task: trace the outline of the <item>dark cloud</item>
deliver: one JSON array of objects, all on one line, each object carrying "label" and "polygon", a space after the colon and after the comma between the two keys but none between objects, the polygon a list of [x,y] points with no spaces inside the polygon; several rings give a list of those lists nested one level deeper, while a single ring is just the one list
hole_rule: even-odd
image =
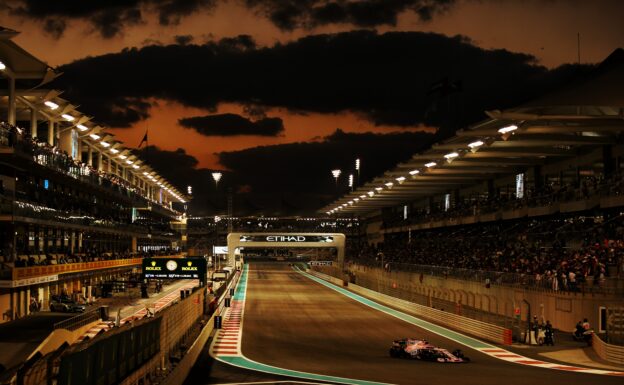
[{"label": "dark cloud", "polygon": [[[195,13],[207,13],[228,0],[109,0],[105,1],[73,0],[56,1],[34,0],[5,0],[5,6],[12,14],[37,20],[46,20],[54,19],[56,24],[70,20],[84,20],[90,23],[103,38],[110,38],[123,32],[125,28],[144,22],[144,14],[155,14],[160,25],[166,26],[179,24],[183,18]],[[384,25],[395,25],[399,14],[406,12],[414,12],[423,20],[429,20],[434,14],[443,12],[454,4],[456,0],[238,0],[238,2],[260,15],[269,19],[280,29],[291,30],[298,28],[311,28],[317,26],[337,23],[354,25],[360,27],[372,27]],[[61,37],[62,33],[57,33],[52,36]]]},{"label": "dark cloud", "polygon": [[[178,24],[182,18],[198,11],[210,11],[216,4],[217,0],[117,0],[95,1],[74,0],[54,1],[30,0],[6,0],[9,11],[13,14],[38,20],[47,20],[44,29],[48,32],[48,20],[54,20],[57,24],[61,22],[65,25],[67,20],[87,20],[103,38],[111,38],[123,32],[125,28],[133,26],[144,22],[144,12],[157,14],[160,25],[173,25]],[[63,34],[57,34],[57,38]]]},{"label": "dark cloud", "polygon": [[95,28],[101,35],[104,39],[109,39],[121,33],[125,27],[136,25],[142,23],[142,15],[140,9],[127,9],[123,10],[114,8],[112,9],[107,9],[96,13],[90,18]]},{"label": "dark cloud", "polygon": [[248,6],[269,18],[275,25],[284,30],[292,30],[298,28],[310,28],[323,25],[334,24],[348,24],[360,27],[373,27],[385,25],[396,25],[398,16],[405,12],[414,12],[424,21],[430,20],[434,14],[446,11],[457,1],[453,0],[321,0],[244,0]]},{"label": "dark cloud", "polygon": [[[120,100],[158,98],[176,101],[190,107],[213,110],[222,102],[265,107],[284,107],[291,111],[329,113],[348,111],[357,113],[379,125],[415,126],[423,123],[444,128],[451,132],[461,126],[484,118],[483,110],[509,107],[524,102],[566,82],[592,67],[588,66],[567,65],[551,70],[537,64],[534,56],[502,50],[488,50],[475,46],[466,37],[417,32],[392,32],[381,34],[371,31],[354,31],[343,33],[308,36],[286,44],[277,44],[271,47],[257,47],[248,35],[197,45],[149,46],[124,50],[118,53],[82,59],[61,67],[63,74],[54,85],[66,90],[67,99],[80,103],[82,110],[107,123],[109,118],[115,118],[117,123],[126,126],[146,116],[146,110],[128,113],[126,122],[119,121],[123,114],[112,115],[105,111],[122,107]],[[452,84],[461,83],[461,87],[441,92],[431,92],[432,83],[445,78]]]},{"label": "dark cloud", "polygon": [[179,119],[179,124],[186,128],[191,128],[195,130],[199,133],[206,136],[233,136],[242,135],[265,136],[276,136],[280,134],[284,131],[283,123],[281,118],[264,118],[254,121],[252,121],[242,116],[235,114],[228,113],[212,115],[192,117]]},{"label": "dark cloud", "polygon": [[65,21],[61,19],[55,18],[49,18],[44,21],[43,30],[55,39],[59,39],[63,34],[67,26]]},{"label": "dark cloud", "polygon": [[194,39],[192,35],[175,35],[174,38],[175,43],[181,45],[185,45],[191,43],[193,40]]},{"label": "dark cloud", "polygon": [[[354,172],[354,160],[360,157],[362,164],[360,183],[372,178],[401,161],[407,160],[412,154],[428,146],[434,138],[432,134],[403,132],[386,134],[363,133],[347,133],[337,130],[332,134],[314,143],[294,143],[253,148],[245,150],[218,154],[220,159],[227,168],[217,188],[214,183],[209,169],[197,169],[198,161],[181,149],[166,151],[153,146],[138,151],[138,155],[181,191],[186,191],[186,185],[192,185],[194,198],[191,202],[192,213],[212,215],[225,213],[227,206],[227,191],[232,191],[235,215],[263,214],[268,215],[299,215],[310,214],[331,201],[339,194],[348,190],[346,179],[348,174]],[[343,174],[337,189],[330,171],[335,168],[342,168]]]}]

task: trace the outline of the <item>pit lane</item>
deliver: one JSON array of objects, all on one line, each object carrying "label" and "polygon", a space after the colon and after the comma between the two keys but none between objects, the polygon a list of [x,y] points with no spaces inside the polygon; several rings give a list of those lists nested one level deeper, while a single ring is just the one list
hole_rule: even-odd
[{"label": "pit lane", "polygon": [[[265,364],[298,371],[370,381],[403,384],[455,383],[462,384],[524,384],[528,381],[539,383],[547,381],[552,384],[579,384],[584,383],[617,384],[622,378],[565,372],[523,366],[502,361],[485,355],[440,336],[414,326],[384,313],[376,311],[303,276],[282,264],[252,264],[250,268],[244,317],[242,352],[247,358]],[[474,361],[467,364],[447,364],[395,359],[389,357],[388,350],[392,340],[406,336],[423,338],[438,346],[451,349],[459,347]],[[205,378],[189,378],[187,384],[210,382]]]}]

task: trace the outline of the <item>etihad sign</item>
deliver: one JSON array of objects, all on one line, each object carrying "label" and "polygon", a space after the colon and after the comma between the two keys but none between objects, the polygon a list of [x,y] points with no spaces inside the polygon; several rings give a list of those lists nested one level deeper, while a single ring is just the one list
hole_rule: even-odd
[{"label": "etihad sign", "polygon": [[303,236],[294,236],[278,235],[276,236],[267,236],[266,239],[267,242],[305,242],[307,237]]},{"label": "etihad sign", "polygon": [[294,234],[266,235],[262,235],[255,234],[251,235],[240,235],[240,242],[266,242],[277,243],[281,242],[286,243],[311,243],[315,242],[324,243],[329,243],[333,242],[333,236],[329,235],[300,235]]}]

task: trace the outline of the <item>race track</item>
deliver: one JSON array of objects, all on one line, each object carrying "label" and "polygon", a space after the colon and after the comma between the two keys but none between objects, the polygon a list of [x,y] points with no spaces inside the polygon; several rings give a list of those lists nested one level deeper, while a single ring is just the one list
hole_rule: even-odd
[{"label": "race track", "polygon": [[[456,383],[461,384],[512,384],[543,383],[547,380],[551,385],[599,383],[604,384],[621,384],[622,379],[617,377],[565,372],[524,366],[505,362],[461,346],[454,342],[356,302],[301,275],[287,266],[278,264],[252,264],[250,268],[243,328],[242,352],[248,358],[269,365],[301,371],[371,381],[404,384]],[[424,338],[439,346],[452,349],[459,347],[474,361],[469,364],[456,365],[393,359],[387,355],[391,340],[407,336]]]}]

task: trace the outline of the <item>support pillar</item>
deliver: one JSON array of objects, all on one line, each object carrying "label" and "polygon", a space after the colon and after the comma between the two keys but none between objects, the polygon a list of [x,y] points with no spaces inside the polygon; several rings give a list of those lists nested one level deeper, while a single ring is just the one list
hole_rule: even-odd
[{"label": "support pillar", "polygon": [[11,319],[14,320],[19,313],[19,303],[20,305],[19,298],[19,289],[15,289],[14,288],[11,294],[11,305],[10,303],[11,311]]},{"label": "support pillar", "polygon": [[9,75],[8,80],[8,122],[11,126],[16,124],[16,100],[15,83],[15,79]]},{"label": "support pillar", "polygon": [[24,307],[25,299],[25,293],[22,287],[19,289],[18,299],[17,316],[21,318],[25,315]]},{"label": "support pillar", "polygon": [[76,239],[76,232],[74,231],[72,231],[70,237],[70,253],[73,254],[75,253]]},{"label": "support pillar", "polygon": [[24,294],[25,298],[24,305],[24,315],[29,315],[30,313],[30,303],[31,299],[30,290],[30,286],[29,288],[28,286],[24,288]]},{"label": "support pillar", "polygon": [[48,284],[44,286],[42,300],[42,309],[47,309],[49,308],[50,298],[50,285]]},{"label": "support pillar", "polygon": [[51,144],[49,145],[54,146],[55,130],[55,125],[54,121],[50,120],[48,123],[48,144]]},{"label": "support pillar", "polygon": [[38,133],[37,118],[37,110],[33,108],[31,108],[30,123],[30,130],[32,138],[37,138]]},{"label": "support pillar", "polygon": [[93,167],[93,149],[91,145],[87,145],[88,149],[88,151],[87,164],[92,167]]},{"label": "support pillar", "polygon": [[103,159],[102,152],[98,152],[98,169],[99,171],[103,171]]}]

